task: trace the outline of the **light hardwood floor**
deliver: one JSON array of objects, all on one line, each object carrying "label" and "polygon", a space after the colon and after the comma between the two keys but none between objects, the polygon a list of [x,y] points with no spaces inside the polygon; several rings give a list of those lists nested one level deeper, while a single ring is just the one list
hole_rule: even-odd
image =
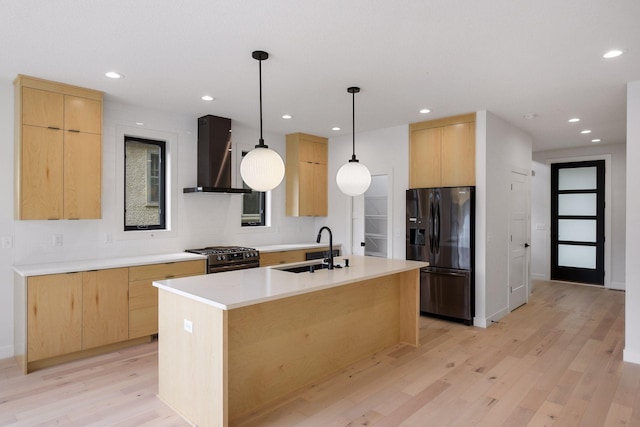
[{"label": "light hardwood floor", "polygon": [[[486,330],[421,317],[421,348],[397,346],[368,358],[279,402],[276,409],[253,414],[236,422],[243,427],[270,426],[507,426],[640,426],[640,366],[621,362],[624,343],[624,293],[599,288],[537,281],[529,302]],[[157,344],[151,343],[109,354],[46,369],[22,377],[13,359],[0,361],[0,426],[68,425],[81,426],[180,426],[189,425],[157,398]]]}]

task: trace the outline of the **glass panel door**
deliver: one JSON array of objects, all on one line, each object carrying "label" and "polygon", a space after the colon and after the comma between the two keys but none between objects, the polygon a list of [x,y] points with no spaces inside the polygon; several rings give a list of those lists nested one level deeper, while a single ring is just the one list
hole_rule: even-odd
[{"label": "glass panel door", "polygon": [[365,227],[364,233],[365,237],[365,255],[369,256],[388,257],[388,175],[374,175],[369,188],[364,195],[364,205]]},{"label": "glass panel door", "polygon": [[551,238],[551,279],[603,285],[604,281],[604,160],[551,164]]}]

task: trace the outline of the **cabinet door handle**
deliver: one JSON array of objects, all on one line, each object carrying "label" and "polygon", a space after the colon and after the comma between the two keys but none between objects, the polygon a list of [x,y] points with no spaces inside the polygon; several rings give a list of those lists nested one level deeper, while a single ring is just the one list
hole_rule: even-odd
[{"label": "cabinet door handle", "polygon": [[48,126],[48,129],[53,130],[60,130],[60,128],[58,127]]},{"label": "cabinet door handle", "polygon": [[75,133],[80,133],[80,130],[70,129],[67,131]]},{"label": "cabinet door handle", "polygon": [[176,276],[174,275],[167,275],[165,278],[168,279],[173,278]]}]

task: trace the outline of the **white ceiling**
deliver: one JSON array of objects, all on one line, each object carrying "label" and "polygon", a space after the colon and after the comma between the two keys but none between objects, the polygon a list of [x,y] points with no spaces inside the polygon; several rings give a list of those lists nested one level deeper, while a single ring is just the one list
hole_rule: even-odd
[{"label": "white ceiling", "polygon": [[[250,57],[253,50],[266,50],[271,56],[263,65],[264,131],[287,133],[300,131],[325,136],[351,133],[351,97],[346,87],[357,85],[363,89],[356,97],[356,132],[360,132],[486,109],[530,133],[534,139],[534,150],[590,145],[593,138],[601,138],[604,143],[626,142],[626,82],[640,80],[640,0],[301,0],[0,0],[1,81],[12,81],[18,73],[103,90],[108,101],[182,113],[196,118],[206,114],[225,116],[246,126],[258,128],[258,62]],[[604,61],[602,54],[613,47],[627,51],[620,57]],[[109,69],[123,73],[125,78],[113,81],[103,76]],[[207,103],[199,98],[208,93],[217,99]],[[583,119],[579,124],[566,123],[574,115]],[[420,115],[419,108],[431,108],[432,114]],[[593,130],[589,136],[578,133],[585,128]],[[285,112],[294,116],[291,120],[280,119]],[[526,113],[535,113],[536,119],[524,119]],[[332,126],[341,126],[341,132],[331,131]]]}]

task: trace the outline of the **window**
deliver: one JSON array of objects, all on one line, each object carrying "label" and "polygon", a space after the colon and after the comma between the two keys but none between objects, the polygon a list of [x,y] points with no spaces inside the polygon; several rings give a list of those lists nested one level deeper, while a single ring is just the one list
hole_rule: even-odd
[{"label": "window", "polygon": [[166,142],[135,137],[125,136],[125,177],[124,181],[125,223],[125,231],[136,230],[154,230],[166,228],[165,211],[165,164]]},{"label": "window", "polygon": [[[241,222],[242,226],[266,226],[265,213],[265,192],[252,191],[252,193],[247,194],[243,194],[242,209],[242,217]],[[243,188],[249,188],[244,181],[243,183]],[[242,151],[243,158],[247,153],[246,151]]]}]

